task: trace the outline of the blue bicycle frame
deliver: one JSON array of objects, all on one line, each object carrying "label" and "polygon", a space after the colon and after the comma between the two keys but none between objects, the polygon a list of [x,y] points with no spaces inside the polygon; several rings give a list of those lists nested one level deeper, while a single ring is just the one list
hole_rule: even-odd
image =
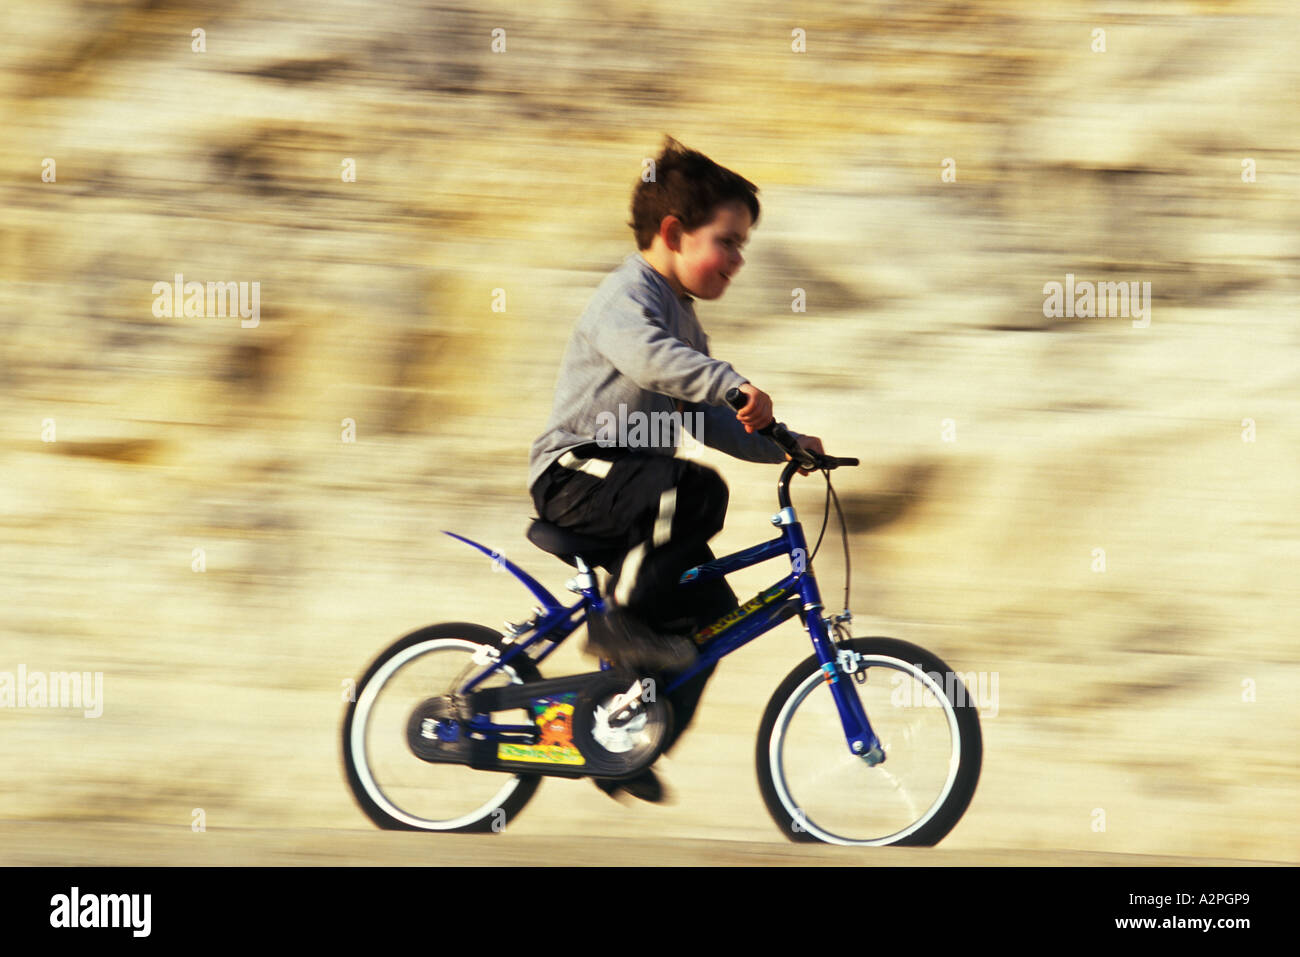
[{"label": "blue bicycle frame", "polygon": [[[783,530],[777,538],[692,568],[682,574],[679,587],[712,580],[784,554],[790,558],[792,572],[696,635],[700,655],[689,669],[668,677],[667,692],[672,691],[734,651],[787,620],[796,601],[838,710],[850,752],[858,756],[880,754],[879,744],[856,693],[841,678],[836,648],[821,612],[824,607],[813,572],[807,562],[807,543],[788,494],[788,481],[798,465],[794,461],[786,464],[778,486],[780,509],[771,520]],[[497,552],[455,533],[444,533],[484,553],[513,574],[541,603],[528,623],[507,626],[508,649],[458,689],[460,694],[468,694],[490,675],[541,642],[551,642],[532,660],[539,664],[593,613],[604,613],[604,604],[593,572],[580,557],[576,559],[578,574],[568,586],[582,597],[567,608],[529,574]],[[476,716],[468,730],[504,741],[518,741],[536,729],[523,725],[497,725]],[[602,660],[602,670],[610,667]]]}]

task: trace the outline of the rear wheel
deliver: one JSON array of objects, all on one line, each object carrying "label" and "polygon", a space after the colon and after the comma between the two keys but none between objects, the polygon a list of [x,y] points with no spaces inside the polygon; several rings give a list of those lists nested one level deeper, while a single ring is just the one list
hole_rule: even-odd
[{"label": "rear wheel", "polygon": [[[358,685],[356,699],[349,705],[343,726],[343,754],[348,782],[359,805],[375,824],[386,829],[456,832],[500,832],[534,794],[539,782],[538,775],[475,770],[460,764],[426,762],[414,754],[408,741],[407,728],[416,709],[430,697],[452,693],[487,663],[488,657],[503,649],[498,633],[482,626],[465,623],[446,623],[423,628],[399,639],[373,662]],[[521,656],[477,687],[488,688],[541,680],[533,661]]]},{"label": "rear wheel", "polygon": [[852,845],[933,845],[949,833],[968,807],[977,783],[982,759],[982,740],[975,705],[962,681],[936,656],[912,644],[888,638],[859,638],[840,643],[841,661],[852,661],[854,674],[837,668],[838,684],[856,694],[885,753],[885,761],[874,766],[849,751],[837,707],[820,662],[813,655],[793,670],[772,696],[760,725],[756,758],[760,788],[770,813],[790,840]]}]

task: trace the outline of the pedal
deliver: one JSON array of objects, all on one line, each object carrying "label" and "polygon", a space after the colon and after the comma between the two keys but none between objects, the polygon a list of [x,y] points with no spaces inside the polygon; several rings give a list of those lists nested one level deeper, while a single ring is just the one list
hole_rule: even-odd
[{"label": "pedal", "polygon": [[607,707],[607,719],[609,728],[617,730],[625,727],[639,716],[645,715],[642,705],[642,698],[645,693],[643,679],[637,678],[627,690],[613,699]]}]

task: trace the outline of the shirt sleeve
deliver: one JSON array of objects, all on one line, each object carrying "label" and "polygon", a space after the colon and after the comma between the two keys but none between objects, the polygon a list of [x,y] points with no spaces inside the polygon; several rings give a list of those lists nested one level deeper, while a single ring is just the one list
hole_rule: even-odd
[{"label": "shirt sleeve", "polygon": [[[737,418],[735,411],[725,404],[721,406],[698,403],[689,410],[703,413],[699,431],[692,429],[692,433],[698,441],[710,447],[748,461],[776,464],[786,461],[785,453],[771,439],[756,432],[749,434]],[[791,430],[790,434],[797,440],[802,435]],[[688,416],[685,421],[693,424],[695,418]]]},{"label": "shirt sleeve", "polygon": [[599,314],[589,334],[591,345],[641,389],[689,402],[700,402],[715,406],[723,403],[727,391],[747,382],[729,363],[712,358],[671,334],[667,329],[662,307],[654,293],[642,287],[634,286],[619,292]]}]

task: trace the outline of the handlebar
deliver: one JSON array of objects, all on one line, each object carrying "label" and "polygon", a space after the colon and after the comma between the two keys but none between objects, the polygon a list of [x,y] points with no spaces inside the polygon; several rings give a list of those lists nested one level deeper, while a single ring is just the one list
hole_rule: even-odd
[{"label": "handlebar", "polygon": [[[860,464],[858,458],[846,458],[823,455],[802,448],[783,423],[774,420],[757,432],[769,438],[789,456],[793,462],[803,468],[812,470],[817,469],[827,470],[839,467],[856,466]],[[726,402],[737,412],[748,403],[748,398],[739,388],[731,388],[725,395]]]}]

